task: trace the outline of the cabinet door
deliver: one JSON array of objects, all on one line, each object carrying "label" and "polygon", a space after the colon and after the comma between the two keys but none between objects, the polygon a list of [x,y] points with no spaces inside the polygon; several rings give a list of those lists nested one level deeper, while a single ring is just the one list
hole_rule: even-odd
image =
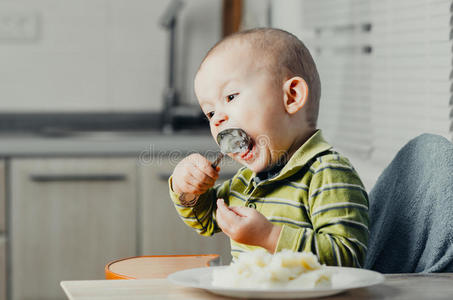
[{"label": "cabinet door", "polygon": [[7,286],[6,269],[6,239],[5,235],[6,227],[6,209],[5,211],[6,203],[6,196],[5,173],[5,164],[3,160],[0,160],[0,300],[6,300],[6,290]]},{"label": "cabinet door", "polygon": [[12,299],[66,299],[59,284],[63,280],[104,279],[104,267],[106,263],[115,259],[136,255],[136,188],[137,182],[136,175],[137,171],[135,159],[71,159],[13,159],[11,165],[11,249],[12,271]]},{"label": "cabinet door", "polygon": [[4,234],[6,230],[6,209],[5,211],[6,203],[6,194],[5,173],[5,162],[2,160],[0,160],[0,235]]},{"label": "cabinet door", "polygon": [[[230,250],[230,243],[228,237],[221,232],[209,237],[202,236],[198,234],[184,223],[177,214],[169,195],[168,179],[177,163],[182,157],[154,157],[149,161],[141,163],[140,171],[142,208],[142,255],[174,254],[221,254],[223,264],[229,263],[231,259]],[[221,170],[220,177],[217,183],[220,183],[233,175],[240,166],[227,158],[221,163]]]},{"label": "cabinet door", "polygon": [[7,288],[6,279],[6,240],[4,236],[0,236],[0,300],[6,300],[6,286]]}]

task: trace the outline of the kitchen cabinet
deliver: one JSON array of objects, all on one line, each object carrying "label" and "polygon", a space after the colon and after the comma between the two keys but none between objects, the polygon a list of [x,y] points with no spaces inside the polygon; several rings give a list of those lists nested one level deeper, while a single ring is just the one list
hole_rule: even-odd
[{"label": "kitchen cabinet", "polygon": [[[167,156],[153,157],[145,162],[141,161],[139,171],[142,212],[141,221],[142,235],[141,254],[146,255],[185,254],[220,254],[224,264],[229,263],[231,259],[230,250],[230,245],[228,237],[222,233],[218,233],[210,237],[201,236],[184,224],[177,214],[173,204],[170,199],[168,188],[168,179],[176,165],[183,157],[171,155]],[[240,165],[234,162],[228,158],[224,158],[220,166],[221,170],[220,177],[217,184],[229,178],[239,169]]]},{"label": "kitchen cabinet", "polygon": [[0,235],[4,234],[6,230],[6,186],[5,177],[6,179],[5,172],[5,162],[4,160],[0,160]]},{"label": "kitchen cabinet", "polygon": [[0,236],[0,300],[6,300],[6,272],[6,240],[4,236]]},{"label": "kitchen cabinet", "polygon": [[5,172],[5,164],[4,160],[0,160],[0,300],[5,300],[6,298],[6,246],[6,195]]},{"label": "kitchen cabinet", "polygon": [[137,166],[135,158],[12,158],[10,168],[10,222],[11,272],[10,277],[11,299],[66,299],[59,283],[63,280],[104,279],[104,267],[107,262],[120,258],[137,255]]}]

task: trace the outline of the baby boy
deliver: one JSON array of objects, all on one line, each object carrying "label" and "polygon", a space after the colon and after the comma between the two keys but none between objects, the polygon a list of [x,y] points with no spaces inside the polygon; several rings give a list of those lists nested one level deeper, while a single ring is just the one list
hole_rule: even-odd
[{"label": "baby boy", "polygon": [[[211,235],[221,230],[231,238],[231,253],[235,258],[241,252],[262,248],[272,253],[285,249],[296,251],[310,251],[317,255],[321,263],[329,265],[362,267],[367,248],[368,234],[368,197],[360,178],[348,160],[337,152],[326,142],[317,126],[320,95],[320,81],[315,64],[308,50],[298,38],[282,29],[258,28],[233,34],[220,41],[207,53],[195,77],[195,92],[202,110],[209,120],[211,133],[215,140],[221,130],[236,128],[244,130],[251,139],[251,146],[240,153],[227,154],[244,166],[232,178],[220,185],[214,186],[220,170],[211,166],[211,162],[199,154],[191,154],[179,162],[169,180],[170,194],[178,213],[184,222],[203,235]],[[182,193],[198,198],[194,207],[183,206],[179,199]]]}]

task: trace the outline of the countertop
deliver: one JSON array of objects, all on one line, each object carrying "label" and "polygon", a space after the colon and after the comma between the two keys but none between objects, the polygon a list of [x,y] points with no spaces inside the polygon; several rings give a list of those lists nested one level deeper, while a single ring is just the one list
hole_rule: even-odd
[{"label": "countertop", "polygon": [[[135,157],[139,159],[160,156],[172,156],[177,159],[190,153],[196,152],[201,153],[213,161],[217,155],[219,148],[210,134],[208,130],[187,130],[167,134],[156,131],[102,131],[72,132],[61,134],[10,134],[0,133],[0,157],[47,157],[51,158],[60,157],[97,157],[120,156]],[[351,153],[337,149],[349,158],[361,176],[367,190],[371,189],[384,167],[383,165],[376,165]]]},{"label": "countertop", "polygon": [[141,132],[137,131],[125,132],[75,132],[60,136],[52,136],[33,134],[0,134],[0,157],[41,157],[45,156],[49,157],[68,156],[112,156],[167,155],[185,155],[192,152],[209,153],[217,153],[219,148],[208,131],[194,132],[190,131],[186,132],[182,131],[168,134],[157,132]]},{"label": "countertop", "polygon": [[[204,299],[208,300],[221,299],[237,299],[228,297],[218,296],[201,289],[184,287],[172,284],[166,279],[141,279],[139,280],[103,280],[81,281],[63,281],[61,285],[69,299],[73,300],[84,299],[159,299],[163,300],[190,299]],[[453,299],[453,289],[452,285],[453,277],[453,273],[421,274],[385,274],[385,281],[381,284],[368,287],[348,290],[338,295],[322,298],[328,300],[365,299],[399,299],[403,300],[424,299]]]}]

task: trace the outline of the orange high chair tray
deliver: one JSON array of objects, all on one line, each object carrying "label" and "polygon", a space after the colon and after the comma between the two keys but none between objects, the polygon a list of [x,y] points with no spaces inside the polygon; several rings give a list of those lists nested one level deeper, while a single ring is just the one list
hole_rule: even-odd
[{"label": "orange high chair tray", "polygon": [[105,275],[106,279],[134,279],[157,278],[165,278],[170,274],[174,272],[186,269],[211,266],[212,265],[220,265],[220,256],[216,254],[204,254],[200,255],[167,255],[145,256],[140,256],[132,257],[116,260],[107,264],[105,267]]}]

